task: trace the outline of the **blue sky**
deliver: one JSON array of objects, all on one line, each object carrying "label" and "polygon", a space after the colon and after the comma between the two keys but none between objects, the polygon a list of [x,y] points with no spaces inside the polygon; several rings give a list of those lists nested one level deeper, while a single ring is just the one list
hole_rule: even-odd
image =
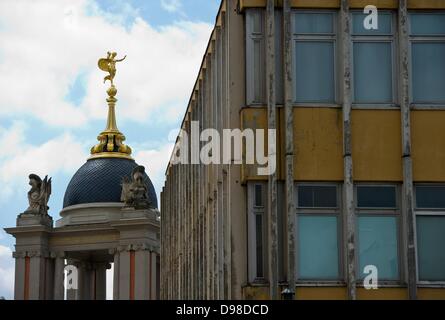
[{"label": "blue sky", "polygon": [[[50,1],[2,0],[0,6],[0,125],[0,228],[14,226],[17,215],[27,208],[28,174],[32,172],[42,176],[47,174],[53,177],[53,193],[50,200],[50,213],[57,221],[62,205],[64,191],[72,175],[87,159],[90,147],[96,143],[96,135],[104,129],[107,110],[105,99],[106,86],[102,82],[104,75],[96,66],[97,61],[111,49],[129,57],[119,68],[115,81],[119,91],[117,109],[118,127],[127,136],[127,144],[133,148],[136,161],[145,166],[154,183],[158,195],[163,184],[163,176],[175,135],[182,119],[219,6],[220,0],[72,0]],[[10,256],[14,239],[0,230],[0,296],[12,297],[13,260]]]}]

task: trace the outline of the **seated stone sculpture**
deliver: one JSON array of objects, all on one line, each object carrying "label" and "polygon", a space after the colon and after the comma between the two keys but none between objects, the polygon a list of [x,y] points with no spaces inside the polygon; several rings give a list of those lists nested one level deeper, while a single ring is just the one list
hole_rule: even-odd
[{"label": "seated stone sculpture", "polygon": [[143,166],[137,166],[132,172],[132,180],[130,181],[128,177],[124,177],[122,185],[122,192],[121,199],[125,204],[126,207],[132,207],[136,209],[147,209],[152,208],[151,202],[148,196],[148,190],[146,185],[144,181],[145,169]]}]

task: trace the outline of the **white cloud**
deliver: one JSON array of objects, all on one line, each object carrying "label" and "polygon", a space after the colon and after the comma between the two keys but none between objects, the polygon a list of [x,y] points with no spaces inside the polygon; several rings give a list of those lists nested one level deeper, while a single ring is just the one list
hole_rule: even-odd
[{"label": "white cloud", "polygon": [[0,296],[3,296],[8,299],[13,299],[14,277],[14,261],[12,257],[12,252],[10,248],[5,246],[0,245]]},{"label": "white cloud", "polygon": [[161,0],[161,5],[166,11],[171,12],[175,12],[179,10],[182,6],[182,4],[180,0]]},{"label": "white cloud", "polygon": [[[24,192],[28,187],[26,183],[27,177],[30,173],[35,173],[41,176],[48,174],[54,175],[60,172],[70,172],[81,165],[87,157],[83,145],[79,142],[70,134],[66,133],[52,139],[40,145],[31,145],[25,142],[25,135],[26,125],[22,122],[15,122],[8,128],[0,128],[0,143],[3,142],[11,144],[10,148],[6,149],[0,158],[0,182],[2,186],[0,190],[0,203],[9,197],[15,192]],[[15,142],[14,145],[11,141]]]},{"label": "white cloud", "polygon": [[[19,0],[2,0],[0,4],[0,73],[0,115],[31,115],[51,125],[66,126],[82,126],[91,118],[106,118],[105,90],[109,86],[102,83],[105,73],[96,68],[97,60],[106,55],[106,51],[111,50],[118,52],[119,56],[127,55],[127,60],[119,65],[115,81],[118,89],[118,108],[119,118],[128,118],[138,121],[147,121],[152,111],[173,105],[182,105],[184,109],[190,94],[211,29],[210,24],[185,21],[157,29],[150,25],[140,17],[138,11],[128,7],[118,15],[103,12],[90,0],[31,1]],[[87,74],[85,82],[86,96],[78,107],[66,99],[70,86],[80,73]],[[176,5],[174,1],[164,2],[172,8]],[[182,117],[182,112],[176,112],[171,116]],[[130,16],[132,24],[125,23]]]}]

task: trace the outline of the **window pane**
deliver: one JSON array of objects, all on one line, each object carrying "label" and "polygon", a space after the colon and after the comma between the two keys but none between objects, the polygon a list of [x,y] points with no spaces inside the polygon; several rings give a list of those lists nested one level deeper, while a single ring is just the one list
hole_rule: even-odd
[{"label": "window pane", "polygon": [[253,54],[254,58],[253,73],[253,88],[254,92],[253,94],[254,102],[262,102],[263,100],[264,92],[263,87],[264,89],[264,83],[265,75],[263,63],[263,50],[262,39],[258,40],[253,40]]},{"label": "window pane", "polygon": [[387,280],[395,280],[399,279],[398,257],[397,222],[395,217],[358,217],[359,241],[359,273],[362,279],[367,275],[363,273],[365,266],[370,265],[376,266],[378,270],[378,279]]},{"label": "window pane", "polygon": [[324,34],[329,33],[334,33],[333,22],[333,14],[329,13],[296,13],[294,16],[294,33],[301,33],[305,34],[310,33]]},{"label": "window pane", "polygon": [[396,188],[393,186],[357,186],[357,206],[363,208],[370,208],[374,207],[379,208],[396,208]]},{"label": "window pane", "polygon": [[255,187],[255,206],[258,207],[262,207],[263,205],[262,189],[262,185],[256,184]]},{"label": "window pane", "polygon": [[416,208],[445,208],[445,186],[416,186]]},{"label": "window pane", "polygon": [[334,102],[335,98],[334,60],[334,42],[301,41],[297,41],[295,47],[295,86],[296,102]]},{"label": "window pane", "polygon": [[337,186],[298,186],[298,207],[306,207],[329,208],[337,208]]},{"label": "window pane", "polygon": [[423,43],[412,43],[412,82],[413,101],[420,103],[445,103],[445,83],[444,79],[445,75],[445,43]]},{"label": "window pane", "polygon": [[256,270],[257,272],[256,276],[258,277],[262,277],[264,276],[263,269],[263,228],[262,215],[257,214],[256,217]]},{"label": "window pane", "polygon": [[392,52],[391,43],[373,42],[355,42],[353,46],[354,60],[354,92],[355,102],[362,103],[389,103],[393,101],[392,86]]},{"label": "window pane", "polygon": [[411,23],[411,35],[441,35],[445,34],[445,14],[433,14],[417,13],[410,15]]},{"label": "window pane", "polygon": [[356,12],[352,14],[353,20],[353,34],[362,35],[387,35],[392,34],[392,15],[389,13],[378,13],[378,29],[373,29],[369,30],[365,29],[364,24],[365,19],[368,15],[361,12]]},{"label": "window pane", "polygon": [[298,216],[298,273],[300,279],[338,279],[339,275],[338,260],[337,220],[337,217],[323,216]]},{"label": "window pane", "polygon": [[445,252],[444,248],[445,240],[445,216],[417,216],[417,235],[419,279],[421,280],[438,281],[445,281]]}]

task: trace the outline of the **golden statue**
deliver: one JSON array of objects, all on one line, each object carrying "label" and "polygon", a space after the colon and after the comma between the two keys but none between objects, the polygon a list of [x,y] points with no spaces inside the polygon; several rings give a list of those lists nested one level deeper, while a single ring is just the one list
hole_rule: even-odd
[{"label": "golden statue", "polygon": [[113,86],[113,80],[116,74],[116,64],[117,62],[121,62],[125,60],[126,56],[124,58],[117,60],[115,60],[117,53],[115,52],[107,52],[107,58],[103,58],[98,61],[98,65],[100,69],[104,71],[109,73],[109,75],[104,78],[104,83],[108,80],[110,81],[112,86]]}]

